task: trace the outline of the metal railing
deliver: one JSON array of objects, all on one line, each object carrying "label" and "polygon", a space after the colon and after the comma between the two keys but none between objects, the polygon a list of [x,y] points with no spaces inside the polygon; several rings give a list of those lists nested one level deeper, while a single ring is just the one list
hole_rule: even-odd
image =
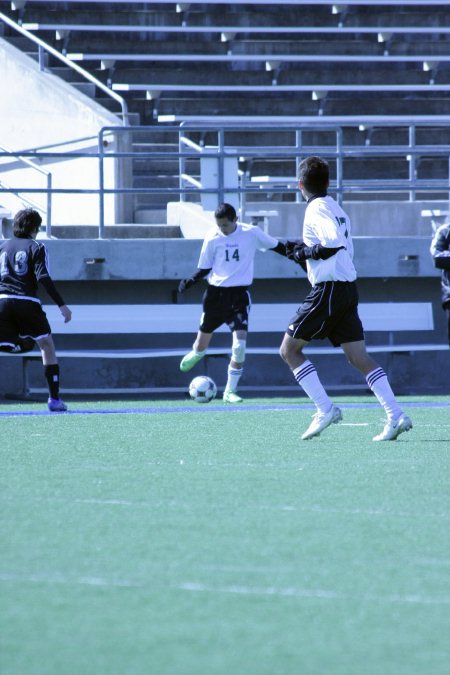
[{"label": "metal railing", "polygon": [[[290,125],[277,127],[256,125],[208,128],[201,125],[187,124],[180,126],[103,127],[98,134],[96,151],[54,152],[47,150],[0,152],[0,157],[19,157],[34,162],[52,162],[88,158],[98,165],[98,182],[95,186],[83,189],[76,185],[65,187],[32,188],[26,185],[0,186],[0,191],[24,195],[45,194],[47,198],[47,213],[52,214],[52,200],[58,195],[96,195],[98,207],[97,219],[93,213],[92,224],[97,221],[99,238],[105,238],[105,200],[112,194],[117,200],[132,201],[143,196],[159,197],[167,202],[179,200],[200,203],[205,195],[212,196],[215,203],[222,202],[227,194],[235,195],[244,213],[248,200],[258,201],[260,205],[271,204],[267,194],[293,201],[300,201],[295,175],[262,176],[253,174],[247,169],[238,169],[239,181],[234,176],[232,184],[227,182],[226,162],[232,158],[238,163],[258,162],[258,168],[277,159],[296,167],[298,160],[310,154],[323,155],[333,166],[334,175],[330,188],[339,201],[361,195],[380,198],[386,194],[393,194],[403,201],[414,201],[419,198],[424,201],[450,200],[450,145],[428,146],[416,144],[417,125],[410,123],[406,125],[408,140],[406,144],[377,146],[344,144],[342,127],[331,125],[312,126]],[[169,162],[175,166],[172,177],[163,176],[159,185],[151,178],[147,187],[127,186],[125,182],[108,183],[105,163],[113,161],[116,166],[136,159],[149,161],[159,168]],[[346,174],[347,161],[357,159],[390,159],[398,157],[408,165],[408,176],[402,179],[347,179]],[[227,134],[239,132],[249,138],[253,132],[258,138],[273,131],[291,133],[293,140],[290,145],[237,145],[227,141]],[[417,178],[417,167],[423,157],[443,160],[447,167],[446,176],[438,178]],[[206,186],[202,180],[201,163],[205,160],[215,160],[217,172],[215,185]],[[334,143],[312,145],[304,143],[309,133],[322,131],[334,135]],[[129,134],[129,150],[112,152],[108,137],[119,138],[124,134]],[[159,134],[173,139],[166,149],[154,149],[151,140]],[[137,152],[132,139],[143,133],[150,142],[146,142],[144,151]],[[51,218],[47,217],[47,235],[51,235]],[[204,139],[214,133],[214,143],[207,144]]]},{"label": "metal railing", "polygon": [[[0,187],[6,191],[11,192],[17,196],[24,205],[30,206],[40,211],[45,215],[46,225],[46,232],[47,236],[51,236],[51,228],[52,190],[52,173],[43,169],[31,160],[21,155],[4,146],[0,146],[0,150],[7,156],[12,158],[29,167],[33,170],[45,176],[46,184],[45,192],[46,198],[46,208],[22,194],[23,190],[15,188],[0,180]],[[1,164],[0,171],[1,173]]]},{"label": "metal railing", "polygon": [[72,61],[26,29],[21,26],[4,14],[0,12],[0,20],[30,40],[38,46],[38,54],[39,66],[42,71],[45,70],[45,53],[48,53],[59,60],[71,69],[93,84],[109,97],[115,100],[121,106],[122,119],[124,126],[128,126],[129,122],[127,103],[123,97],[119,95],[87,71]]},{"label": "metal railing", "polygon": [[[386,126],[403,126],[408,136],[407,143],[402,145],[387,144],[382,146],[344,144],[343,126],[330,124],[302,124],[277,125],[276,131],[292,132],[294,140],[290,147],[280,146],[230,147],[225,138],[225,133],[241,132],[261,134],[275,131],[273,126],[256,124],[217,126],[212,124],[208,126],[185,122],[180,125],[179,148],[180,152],[179,169],[180,189],[188,183],[203,193],[201,181],[187,171],[186,164],[188,159],[196,155],[201,163],[202,158],[214,157],[218,158],[218,197],[221,202],[225,192],[238,192],[241,197],[241,210],[245,210],[245,200],[250,195],[259,193],[284,194],[292,193],[297,201],[302,201],[295,176],[282,174],[278,176],[251,176],[248,171],[242,171],[239,189],[224,185],[225,175],[224,162],[230,158],[249,160],[270,160],[274,158],[291,159],[296,165],[300,159],[313,154],[324,157],[335,162],[335,177],[331,182],[331,191],[336,192],[338,201],[342,203],[344,194],[372,192],[384,193],[388,192],[407,193],[409,201],[415,201],[417,192],[430,192],[434,190],[444,190],[450,197],[450,145],[424,146],[416,143],[416,130],[423,125],[409,121],[403,125],[393,122]],[[358,158],[403,158],[407,164],[408,177],[402,180],[345,179],[344,163]],[[447,176],[444,180],[418,179],[417,173],[420,160],[425,157],[444,158],[448,161]],[[334,144],[310,145],[304,143],[305,135],[312,132],[316,134],[322,132],[334,134]],[[208,147],[189,138],[189,133],[194,134],[216,133],[216,147]],[[448,128],[449,119],[436,125]],[[378,126],[384,127],[381,119]],[[185,190],[180,199],[185,199]]]}]

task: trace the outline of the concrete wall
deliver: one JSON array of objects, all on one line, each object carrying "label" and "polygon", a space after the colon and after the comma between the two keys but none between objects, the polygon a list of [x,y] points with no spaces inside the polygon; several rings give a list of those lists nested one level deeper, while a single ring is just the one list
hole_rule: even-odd
[{"label": "concrete wall", "polygon": [[[422,212],[426,210],[449,211],[449,201],[424,201],[420,200],[412,202],[404,201],[355,201],[343,200],[343,207],[351,219],[353,236],[395,237],[430,236],[432,231],[430,217],[423,217]],[[306,202],[247,201],[245,210],[239,217],[244,222],[252,222],[252,213],[261,213],[258,224],[266,227],[273,236],[281,238],[300,238]],[[178,201],[169,203],[167,207],[167,224],[180,226],[184,238],[203,238],[208,228],[214,224],[213,210],[203,210],[199,204]]]},{"label": "concrete wall", "polygon": [[[447,201],[417,201],[413,202],[401,201],[343,201],[343,207],[350,217],[353,236],[400,237],[431,236],[431,230],[430,219],[421,215],[421,211],[433,209],[448,211],[449,205]],[[306,203],[284,203],[271,201],[267,203],[247,203],[247,211],[265,210],[276,211],[278,215],[269,217],[269,233],[277,237],[299,237],[301,230]],[[250,221],[249,217],[242,219]]]},{"label": "concrete wall", "polygon": [[[66,301],[74,310],[76,322],[76,304],[128,303],[135,304],[170,303],[179,280],[195,271],[202,241],[177,239],[135,240],[48,240],[51,273]],[[359,273],[358,286],[362,302],[405,301],[429,302],[433,304],[435,330],[395,336],[398,341],[446,344],[446,321],[440,304],[439,273],[433,266],[429,251],[430,237],[379,237],[355,237],[355,260]],[[61,362],[63,388],[187,387],[192,374],[180,374],[177,358],[128,361],[68,359]],[[448,376],[450,365],[450,351],[383,355],[376,358],[389,374],[396,393],[449,393]],[[305,273],[296,265],[272,252],[257,253],[252,296],[254,302],[300,302],[310,288]],[[91,348],[133,348],[172,347],[190,349],[197,326],[193,325],[191,334],[176,334],[167,325],[167,334],[138,336],[128,335],[126,325],[122,336],[56,336],[58,349],[74,348],[85,345]],[[298,390],[286,366],[278,356],[247,358],[242,387],[253,387],[253,394],[268,386],[288,387],[298,396]],[[362,376],[347,364],[343,355],[314,357],[314,362],[329,391],[367,391]],[[21,366],[19,358],[0,358],[0,394],[17,392],[20,388]],[[227,360],[210,358],[196,372],[201,373],[204,367],[222,388],[226,377]],[[253,346],[278,346],[282,336],[250,333],[248,342]],[[34,362],[30,371],[32,387],[46,388],[41,366]],[[186,302],[200,304],[205,283],[199,283],[187,292]],[[213,346],[230,345],[230,338],[226,332],[213,337]],[[373,344],[386,342],[388,335],[379,332],[369,334],[368,341]],[[43,292],[42,298],[45,304],[50,302]]]},{"label": "concrete wall", "polygon": [[[196,268],[201,245],[201,240],[169,239],[145,239],[75,240],[50,240],[46,242],[50,257],[52,273],[55,280],[175,280],[190,275]],[[355,264],[360,276],[372,278],[395,277],[407,278],[416,277],[439,277],[429,253],[430,237],[355,237]],[[299,266],[272,252],[257,252],[255,263],[255,278],[301,278],[306,276]]]},{"label": "concrete wall", "polygon": [[[0,99],[0,146],[5,146],[12,150],[47,149],[52,152],[68,151],[97,152],[97,133],[103,126],[118,126],[122,123],[117,117],[59,78],[47,72],[41,72],[37,63],[32,59],[0,38],[0,78],[2,85],[2,95]],[[53,174],[53,188],[93,189],[99,186],[98,159],[81,158],[69,160],[43,160],[41,167]],[[98,196],[89,194],[62,194],[53,196],[53,224],[98,224]],[[12,187],[45,188],[47,183],[44,176],[14,160],[3,158],[0,162],[0,180]],[[124,222],[123,214],[118,214],[114,196],[108,196],[106,200],[107,222]],[[9,193],[0,193],[0,204],[14,212],[23,206],[21,200]],[[105,163],[107,187],[115,186],[117,170],[116,162],[112,160]],[[34,200],[42,209],[46,211],[46,200],[44,195],[34,194],[23,194],[24,198]],[[116,139],[110,136],[108,150],[116,149]],[[94,137],[87,141],[76,141],[86,137]]]}]

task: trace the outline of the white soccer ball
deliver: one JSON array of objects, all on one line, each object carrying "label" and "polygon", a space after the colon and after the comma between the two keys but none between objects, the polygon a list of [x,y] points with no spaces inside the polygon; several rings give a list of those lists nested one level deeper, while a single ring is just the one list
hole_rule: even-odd
[{"label": "white soccer ball", "polygon": [[212,400],[217,395],[217,387],[213,380],[207,376],[196,376],[191,382],[189,386],[189,393],[191,398],[198,403],[206,403]]}]

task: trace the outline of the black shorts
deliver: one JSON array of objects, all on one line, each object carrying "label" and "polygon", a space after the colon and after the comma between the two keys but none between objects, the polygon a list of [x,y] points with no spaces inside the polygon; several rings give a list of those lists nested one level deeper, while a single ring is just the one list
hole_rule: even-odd
[{"label": "black shorts", "polygon": [[358,312],[358,294],[356,282],[347,282],[331,281],[318,284],[314,286],[290,322],[286,333],[292,337],[309,342],[313,339],[323,339],[328,338],[335,347],[344,343],[364,340],[364,334],[362,325]]},{"label": "black shorts", "polygon": [[51,333],[51,329],[45,313],[40,303],[31,300],[8,298],[0,298],[0,345],[8,346],[17,344],[17,338],[31,338],[35,340],[45,337]]},{"label": "black shorts", "polygon": [[250,294],[247,287],[218,287],[209,285],[203,296],[203,312],[200,322],[200,331],[207,333],[211,333],[223,324],[227,324],[231,331],[243,330],[248,331],[248,317],[251,304]]}]

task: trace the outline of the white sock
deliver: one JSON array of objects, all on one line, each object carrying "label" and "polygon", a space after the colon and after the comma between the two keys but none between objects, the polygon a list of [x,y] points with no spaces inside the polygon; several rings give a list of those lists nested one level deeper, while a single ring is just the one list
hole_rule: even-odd
[{"label": "white sock", "polygon": [[206,351],[207,350],[201,351],[197,351],[193,346],[192,353],[196,355],[196,356],[203,357],[205,355]]},{"label": "white sock", "polygon": [[303,389],[308,396],[314,403],[319,411],[325,413],[329,411],[333,405],[318,377],[317,372],[313,364],[308,359],[301,365],[292,371],[297,382]]},{"label": "white sock", "polygon": [[236,392],[239,380],[243,372],[243,368],[232,368],[229,364],[228,369],[228,378],[226,386],[226,390],[229,391]]},{"label": "white sock", "polygon": [[384,409],[389,420],[396,420],[403,413],[397,402],[394,395],[385,372],[381,367],[378,367],[369,373],[366,377],[367,384],[378,400],[381,405]]}]

